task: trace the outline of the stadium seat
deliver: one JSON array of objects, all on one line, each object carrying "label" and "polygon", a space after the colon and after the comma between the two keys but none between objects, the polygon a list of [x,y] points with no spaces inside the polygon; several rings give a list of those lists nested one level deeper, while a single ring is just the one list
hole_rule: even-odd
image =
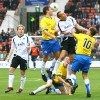
[{"label": "stadium seat", "polygon": [[4,61],[4,58],[0,58],[0,61]]},{"label": "stadium seat", "polygon": [[12,38],[9,38],[9,41],[12,41]]},{"label": "stadium seat", "polygon": [[3,2],[0,2],[0,8],[3,8]]},{"label": "stadium seat", "polygon": [[2,50],[2,54],[7,54],[7,51],[5,49],[3,52]]},{"label": "stadium seat", "polygon": [[9,41],[8,44],[11,45],[11,41]]}]

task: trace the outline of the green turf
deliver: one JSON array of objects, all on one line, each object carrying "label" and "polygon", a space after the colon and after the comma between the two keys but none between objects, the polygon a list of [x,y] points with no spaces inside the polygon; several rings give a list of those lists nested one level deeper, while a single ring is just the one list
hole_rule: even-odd
[{"label": "green turf", "polygon": [[[81,72],[78,72],[77,75],[77,82],[79,86],[76,91],[74,95],[70,96],[66,95],[59,95],[52,93],[51,93],[47,95],[45,93],[46,90],[43,91],[33,96],[30,96],[29,93],[30,92],[37,88],[38,87],[46,83],[41,79],[40,70],[41,69],[38,69],[34,71],[32,69],[28,69],[26,73],[27,79],[24,90],[23,91],[21,94],[16,94],[16,92],[19,88],[20,82],[20,71],[18,68],[15,72],[15,77],[13,87],[14,85],[14,90],[8,93],[3,92],[7,89],[8,81],[8,70],[10,69],[0,69],[0,100],[84,100],[89,98],[86,98],[86,92],[84,84],[84,82],[81,76]],[[90,100],[100,100],[100,76],[99,78],[100,74],[100,69],[90,69],[89,75],[91,86],[91,91],[92,97],[88,99]]]}]

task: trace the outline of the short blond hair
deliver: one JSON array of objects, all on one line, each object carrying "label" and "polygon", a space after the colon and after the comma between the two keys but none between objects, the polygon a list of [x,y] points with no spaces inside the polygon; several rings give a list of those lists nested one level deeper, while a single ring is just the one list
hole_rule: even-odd
[{"label": "short blond hair", "polygon": [[17,27],[17,31],[19,27],[23,27],[25,31],[25,26],[21,24],[20,23]]}]

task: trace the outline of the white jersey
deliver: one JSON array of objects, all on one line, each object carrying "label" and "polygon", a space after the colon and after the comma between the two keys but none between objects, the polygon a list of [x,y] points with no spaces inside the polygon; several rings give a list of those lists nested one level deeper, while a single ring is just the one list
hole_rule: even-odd
[{"label": "white jersey", "polygon": [[29,52],[26,47],[31,45],[34,44],[32,39],[30,39],[32,38],[28,36],[24,34],[24,35],[20,37],[18,36],[14,36],[12,39],[11,49],[14,49],[14,54],[15,54],[26,60],[28,60],[28,54]]},{"label": "white jersey", "polygon": [[72,37],[72,34],[70,34],[72,30],[72,28],[74,28],[77,23],[75,19],[73,17],[69,16],[68,16],[65,21],[60,20],[58,23],[58,28],[59,28],[61,32],[69,32],[69,34],[63,36],[67,36]]}]

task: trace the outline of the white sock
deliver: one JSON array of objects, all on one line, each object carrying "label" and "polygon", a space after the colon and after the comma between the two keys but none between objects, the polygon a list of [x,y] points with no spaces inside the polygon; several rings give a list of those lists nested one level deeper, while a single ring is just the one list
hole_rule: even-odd
[{"label": "white sock", "polygon": [[55,57],[52,62],[52,64],[50,68],[49,69],[51,72],[53,70],[56,62],[56,61]]},{"label": "white sock", "polygon": [[48,91],[53,92],[57,94],[61,94],[61,91],[59,90],[60,89],[50,88],[50,90]]},{"label": "white sock", "polygon": [[54,71],[53,73],[56,74],[56,72],[59,66],[60,66],[61,60],[57,60],[55,64]]},{"label": "white sock", "polygon": [[70,73],[71,69],[71,66],[73,65],[69,64],[68,63],[67,72],[67,79],[70,79],[71,77]]},{"label": "white sock", "polygon": [[34,91],[32,92],[35,94],[44,90],[45,89],[46,89],[45,85],[44,84],[43,86],[41,86]]},{"label": "white sock", "polygon": [[21,76],[21,81],[20,88],[23,89],[24,87],[24,85],[26,81],[26,76]]},{"label": "white sock", "polygon": [[89,79],[85,79],[84,81],[86,88],[86,92],[89,93],[90,93],[90,83]]},{"label": "white sock", "polygon": [[8,87],[13,87],[14,74],[15,73],[10,73],[9,76],[8,83]]},{"label": "white sock", "polygon": [[45,64],[47,63],[42,61],[41,66],[41,74],[44,75],[45,73]]},{"label": "white sock", "polygon": [[71,74],[71,79],[74,86],[76,83],[76,76],[73,74]]}]

